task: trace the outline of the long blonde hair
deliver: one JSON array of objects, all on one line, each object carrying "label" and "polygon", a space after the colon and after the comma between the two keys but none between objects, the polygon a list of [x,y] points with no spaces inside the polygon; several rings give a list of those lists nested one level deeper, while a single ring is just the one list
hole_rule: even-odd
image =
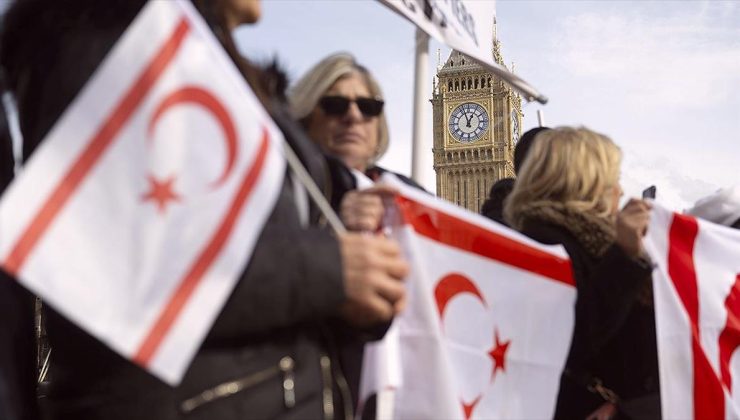
[{"label": "long blonde hair", "polygon": [[524,218],[520,211],[525,206],[536,204],[559,203],[574,211],[590,213],[598,217],[609,218],[611,211],[611,196],[608,192],[610,188],[618,188],[622,152],[614,142],[606,136],[583,127],[558,127],[538,134],[518,175],[513,191],[506,200],[504,214],[507,221],[516,228],[521,230]]},{"label": "long blonde hair", "polygon": [[[308,119],[321,98],[330,87],[338,80],[353,74],[359,74],[364,80],[371,95],[377,99],[383,99],[383,95],[379,85],[375,79],[366,68],[359,64],[351,54],[345,53],[338,53],[326,57],[309,70],[294,86],[289,92],[289,100],[293,117],[297,119],[307,128],[310,122]],[[388,127],[384,111],[378,117],[378,145],[371,163],[376,162],[387,151],[389,140]]]}]

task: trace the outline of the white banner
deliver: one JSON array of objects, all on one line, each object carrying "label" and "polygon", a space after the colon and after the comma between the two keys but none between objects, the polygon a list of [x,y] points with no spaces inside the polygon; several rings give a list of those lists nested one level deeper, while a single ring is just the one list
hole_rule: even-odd
[{"label": "white banner", "polygon": [[280,133],[192,5],[185,1],[152,1],[146,5],[42,143],[0,202],[0,259],[3,268],[64,315],[118,352],[172,385],[178,383],[199,346],[245,268],[263,224],[271,212],[281,186],[285,168]]},{"label": "white banner", "polygon": [[493,60],[493,29],[495,14],[495,0],[379,0],[379,1],[406,18],[432,37],[476,60],[519,92],[529,101],[536,100],[543,104],[547,102],[547,98],[528,83]]},{"label": "white banner", "polygon": [[[402,192],[396,199],[393,235],[399,240],[412,267],[411,276],[407,279],[408,307],[397,319],[382,342],[367,347],[361,393],[363,397],[375,392],[393,390],[393,408],[388,416],[399,419],[456,418],[471,419],[551,418],[554,413],[560,378],[569,349],[574,321],[574,307],[576,296],[570,261],[562,247],[544,246],[494,222],[396,182],[389,181]],[[381,405],[378,412],[385,413],[386,408]]]},{"label": "white banner", "polygon": [[657,267],[653,276],[656,313],[657,339],[659,359],[662,413],[665,419],[740,419],[740,392],[736,391],[740,383],[740,358],[735,357],[740,341],[740,231],[672,212],[655,205],[645,245]]}]

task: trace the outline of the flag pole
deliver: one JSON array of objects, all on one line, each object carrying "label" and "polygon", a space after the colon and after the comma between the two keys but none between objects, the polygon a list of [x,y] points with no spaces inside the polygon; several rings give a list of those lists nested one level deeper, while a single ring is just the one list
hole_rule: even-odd
[{"label": "flag pole", "polygon": [[539,127],[543,127],[545,126],[544,113],[541,109],[538,109],[537,111],[537,115]]},{"label": "flag pole", "polygon": [[346,229],[336,213],[326,199],[323,194],[309,174],[298,157],[287,142],[286,140],[283,145],[287,162],[290,168],[296,176],[298,180],[306,189],[310,198],[317,206],[321,212],[326,218],[327,222],[336,233],[341,234],[346,233]]},{"label": "flag pole", "polygon": [[424,176],[427,165],[427,159],[430,152],[429,148],[424,146],[427,142],[426,130],[427,126],[425,108],[427,97],[425,90],[428,77],[429,36],[422,30],[417,27],[415,38],[415,69],[414,92],[412,147],[412,179],[421,185],[424,185]]}]

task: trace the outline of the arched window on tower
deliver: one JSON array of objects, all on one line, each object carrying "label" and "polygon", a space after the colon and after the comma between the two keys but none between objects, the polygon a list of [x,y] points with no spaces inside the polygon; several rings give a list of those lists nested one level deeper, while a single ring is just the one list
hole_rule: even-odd
[{"label": "arched window on tower", "polygon": [[471,89],[472,87],[472,79],[470,78],[468,78],[467,85],[468,89]]},{"label": "arched window on tower", "polygon": [[448,91],[452,91],[453,90],[453,86],[452,81],[449,81],[448,84]]},{"label": "arched window on tower", "polygon": [[477,76],[474,80],[474,88],[477,89],[479,88],[479,79]]},{"label": "arched window on tower", "polygon": [[455,89],[453,90],[457,91],[461,88],[459,86],[459,81],[457,80],[455,80]]}]

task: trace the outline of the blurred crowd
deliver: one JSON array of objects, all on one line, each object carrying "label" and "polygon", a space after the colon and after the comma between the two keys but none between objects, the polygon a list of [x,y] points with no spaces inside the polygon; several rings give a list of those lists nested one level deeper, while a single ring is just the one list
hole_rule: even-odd
[{"label": "blurred crowd", "polygon": [[[389,187],[357,188],[389,171],[376,164],[390,144],[382,90],[370,71],[345,52],[324,58],[287,89],[287,80],[277,65],[258,66],[238,52],[231,34],[238,25],[256,23],[261,16],[260,0],[192,0],[199,11],[347,228],[347,232],[333,232],[301,183],[287,172],[277,203],[260,236],[252,258],[178,387],[168,386],[113,351],[48,306],[44,308],[45,326],[53,353],[48,361],[48,382],[40,393],[34,330],[34,297],[3,272],[0,278],[0,419],[240,419],[244,418],[325,419],[375,416],[372,403],[357,414],[359,385],[364,343],[382,338],[394,316],[404,309],[407,300],[403,280],[410,271],[397,242],[378,233],[384,212],[383,199],[395,192]],[[620,149],[607,136],[583,127],[537,128],[525,133],[515,147],[516,178],[495,182],[481,213],[540,242],[563,245],[571,257],[578,294],[573,340],[561,382],[555,417],[561,419],[660,418],[659,382],[651,276],[653,266],[641,243],[650,220],[651,202],[631,197],[621,208]],[[3,90],[14,96],[23,139],[22,162],[28,159],[144,4],[146,0],[16,0],[6,9],[0,33],[0,62]],[[690,213],[727,226],[740,227],[740,188],[728,188],[697,203]],[[0,118],[1,189],[12,181],[14,161],[7,120]],[[396,174],[414,188],[423,189],[407,177]]]}]

